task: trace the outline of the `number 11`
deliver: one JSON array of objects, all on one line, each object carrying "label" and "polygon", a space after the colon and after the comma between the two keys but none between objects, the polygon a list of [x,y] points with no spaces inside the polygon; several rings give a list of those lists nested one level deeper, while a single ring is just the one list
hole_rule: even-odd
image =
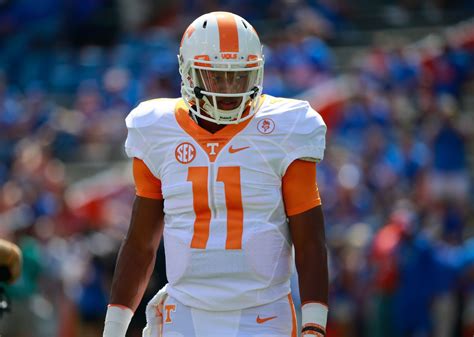
[{"label": "number 11", "polygon": [[[242,249],[243,221],[243,212],[241,188],[240,175],[240,167],[233,166],[231,167],[219,167],[216,181],[223,183],[225,195],[227,212],[227,230],[226,249]],[[194,223],[194,232],[190,248],[205,249],[209,238],[211,214],[209,205],[208,184],[208,167],[202,167],[189,167],[187,181],[192,182],[193,202],[193,206],[196,216]]]}]

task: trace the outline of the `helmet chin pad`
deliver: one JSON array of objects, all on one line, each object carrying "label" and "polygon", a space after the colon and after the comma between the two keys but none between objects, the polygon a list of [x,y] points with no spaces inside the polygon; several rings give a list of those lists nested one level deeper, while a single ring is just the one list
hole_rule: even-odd
[{"label": "helmet chin pad", "polygon": [[[202,100],[204,101],[203,109],[209,115],[217,121],[222,120],[229,121],[236,120],[239,116],[239,112],[241,112],[240,115],[241,116],[245,110],[245,108],[248,104],[248,100],[244,102],[243,98],[238,106],[233,109],[225,110],[227,109],[220,109],[217,100],[216,96],[212,96],[212,104],[207,96],[203,96]],[[218,111],[218,114],[213,113]]]}]

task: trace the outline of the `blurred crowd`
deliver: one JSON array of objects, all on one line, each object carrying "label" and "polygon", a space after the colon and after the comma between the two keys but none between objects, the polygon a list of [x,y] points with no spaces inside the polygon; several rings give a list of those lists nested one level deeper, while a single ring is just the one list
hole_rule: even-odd
[{"label": "blurred crowd", "polygon": [[[323,198],[330,252],[332,336],[471,336],[474,330],[474,259],[473,165],[474,107],[472,100],[474,60],[474,27],[471,23],[446,32],[442,39],[431,36],[417,43],[400,46],[397,42],[386,41],[355,58],[351,73],[343,77],[345,85],[337,81],[324,90],[325,96],[331,97],[322,112],[330,126],[325,160],[318,168],[318,180]],[[305,94],[316,108],[323,100],[316,87]]]},{"label": "blurred crowd", "polygon": [[[0,1],[0,236],[19,243],[25,259],[22,279],[6,289],[13,300],[13,312],[0,320],[0,333],[8,337],[83,337],[100,335],[116,254],[122,237],[127,228],[134,194],[129,167],[122,148],[126,133],[124,118],[139,101],[151,98],[179,96],[180,81],[176,56],[182,31],[199,14],[219,7],[235,11],[254,23],[262,38],[266,57],[264,91],[272,95],[307,99],[322,114],[329,127],[325,159],[318,167],[318,180],[323,201],[330,258],[331,293],[329,327],[330,337],[466,337],[474,334],[474,189],[473,182],[474,110],[474,21],[467,21],[415,42],[381,35],[371,44],[338,62],[335,50],[327,44],[351,29],[351,8],[346,1],[278,1],[278,7],[271,1],[179,1],[166,5],[158,1],[139,2],[95,0],[81,1],[33,0]],[[162,274],[154,274],[146,299],[166,281]],[[129,336],[139,336],[144,317],[138,311]],[[159,258],[156,269],[163,270],[163,258]]]}]

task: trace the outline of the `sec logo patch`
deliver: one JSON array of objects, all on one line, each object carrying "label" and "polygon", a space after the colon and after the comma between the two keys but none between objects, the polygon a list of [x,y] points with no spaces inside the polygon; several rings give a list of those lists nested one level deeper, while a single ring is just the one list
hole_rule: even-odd
[{"label": "sec logo patch", "polygon": [[275,124],[273,120],[269,118],[264,118],[258,122],[257,127],[258,131],[263,134],[269,134],[274,131],[275,127]]},{"label": "sec logo patch", "polygon": [[179,144],[176,148],[175,152],[175,156],[177,161],[183,164],[187,164],[193,161],[196,155],[196,150],[193,144],[186,142]]}]

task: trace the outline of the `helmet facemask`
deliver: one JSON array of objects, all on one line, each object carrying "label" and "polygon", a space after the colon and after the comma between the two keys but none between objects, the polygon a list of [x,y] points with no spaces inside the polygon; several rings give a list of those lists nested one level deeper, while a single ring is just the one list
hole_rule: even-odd
[{"label": "helmet facemask", "polygon": [[181,91],[185,102],[192,113],[200,118],[220,124],[236,124],[249,118],[255,113],[260,101],[263,81],[263,58],[242,62],[214,62],[206,60],[189,60],[186,64],[180,63],[180,70],[183,80]]}]

